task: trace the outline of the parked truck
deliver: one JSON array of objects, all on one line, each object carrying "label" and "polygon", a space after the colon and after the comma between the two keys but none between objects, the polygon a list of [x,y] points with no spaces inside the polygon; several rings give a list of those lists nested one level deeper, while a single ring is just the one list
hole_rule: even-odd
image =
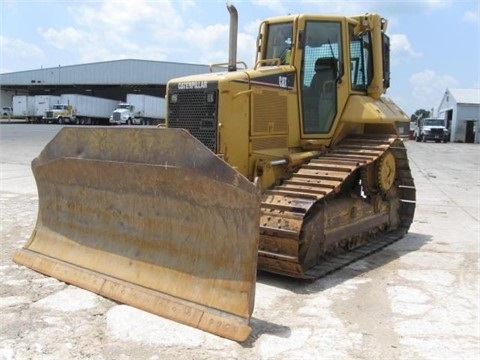
[{"label": "parked truck", "polygon": [[11,118],[13,114],[13,108],[10,106],[4,106],[3,105],[1,114],[3,118]]},{"label": "parked truck", "polygon": [[130,125],[135,124],[137,120],[135,116],[134,106],[127,102],[120,102],[112,113],[109,120],[110,124],[115,125],[126,124]]},{"label": "parked truck", "polygon": [[35,97],[26,95],[13,95],[13,102],[12,106],[13,108],[13,112],[12,116],[15,118],[24,118],[30,120],[34,118],[35,114]]},{"label": "parked truck", "polygon": [[35,95],[34,100],[34,120],[37,122],[41,122],[44,117],[49,110],[53,108],[53,106],[60,103],[62,97],[55,95]]},{"label": "parked truck", "polygon": [[77,94],[62,94],[60,98],[60,103],[53,105],[51,109],[46,114],[43,119],[45,123],[54,123],[65,124],[63,123],[76,124],[108,125],[109,116],[116,107],[118,101],[114,100]]},{"label": "parked truck", "polygon": [[56,123],[61,124],[66,123],[70,123],[74,121],[73,109],[71,105],[62,103],[58,103],[60,104],[55,104],[47,111],[42,119],[42,123]]},{"label": "parked truck", "polygon": [[157,124],[163,122],[165,118],[165,100],[164,98],[141,94],[127,94],[126,101],[118,104],[116,109],[115,109],[110,117],[110,124],[146,125]]},{"label": "parked truck", "polygon": [[417,120],[417,125],[414,131],[414,137],[417,142],[423,141],[424,142],[428,141],[443,142],[445,143],[449,141],[449,131],[446,126],[446,120],[439,118],[421,118]]}]

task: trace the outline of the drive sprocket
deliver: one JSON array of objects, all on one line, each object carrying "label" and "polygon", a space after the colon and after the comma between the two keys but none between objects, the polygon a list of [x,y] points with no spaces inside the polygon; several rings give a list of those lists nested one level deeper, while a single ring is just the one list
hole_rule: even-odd
[{"label": "drive sprocket", "polygon": [[369,196],[374,195],[379,193],[384,194],[391,188],[394,182],[396,174],[396,166],[394,154],[388,149],[379,159],[363,167],[361,170],[362,187],[364,192]]},{"label": "drive sprocket", "polygon": [[379,158],[376,171],[377,175],[377,182],[379,190],[383,193],[386,193],[392,186],[394,182],[396,174],[396,166],[395,157],[393,153],[389,150],[388,150]]}]

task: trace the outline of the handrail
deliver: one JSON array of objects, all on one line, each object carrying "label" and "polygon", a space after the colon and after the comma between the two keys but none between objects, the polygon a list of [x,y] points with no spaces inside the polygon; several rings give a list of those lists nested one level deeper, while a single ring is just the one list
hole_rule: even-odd
[{"label": "handrail", "polygon": [[272,62],[276,63],[272,66],[280,66],[281,64],[281,59],[279,58],[272,58],[270,59],[264,59],[257,61],[254,67],[254,70],[256,70],[258,66],[259,65],[263,63]]},{"label": "handrail", "polygon": [[[209,69],[210,72],[213,72],[213,68],[216,67],[227,66],[230,64],[227,62],[223,62],[225,63],[216,63],[210,64]],[[237,61],[236,64],[240,64],[244,66],[244,69],[246,69],[248,68],[247,64],[243,61]]]}]

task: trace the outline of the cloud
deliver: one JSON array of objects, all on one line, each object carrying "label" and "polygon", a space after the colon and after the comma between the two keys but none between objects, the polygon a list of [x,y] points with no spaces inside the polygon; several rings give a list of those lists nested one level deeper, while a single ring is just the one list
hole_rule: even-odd
[{"label": "cloud", "polygon": [[421,108],[428,109],[432,108],[436,109],[438,106],[447,87],[448,88],[460,87],[460,83],[453,77],[449,75],[439,75],[433,70],[427,69],[421,72],[413,74],[409,79],[412,89],[412,94],[415,104],[417,109]]},{"label": "cloud", "polygon": [[[31,66],[32,60],[40,64],[47,58],[46,53],[40,46],[17,39],[0,35],[0,74],[13,72],[14,71],[20,71],[17,69],[27,69]],[[4,65],[7,64],[14,64],[14,68],[10,65]]]},{"label": "cloud", "polygon": [[191,0],[184,0],[180,2],[180,5],[182,12],[190,11],[193,8],[195,8],[195,1]]},{"label": "cloud", "polygon": [[[359,14],[367,12],[376,12],[389,17],[392,15],[398,16],[399,14],[417,12],[440,9],[448,6],[452,4],[452,0],[435,0],[419,1],[391,0],[385,1],[371,0],[367,0],[359,2],[354,2],[350,0],[338,0],[334,1],[328,0],[302,0],[301,3],[311,6],[316,12],[327,13],[334,13],[342,15],[355,14]],[[271,1],[265,0],[261,2],[269,2]]]},{"label": "cloud", "polygon": [[14,39],[0,35],[0,47],[3,56],[13,56],[22,58],[37,57],[45,58],[45,53],[39,46],[32,44],[28,43],[18,39]]},{"label": "cloud", "polygon": [[[179,33],[178,29],[183,26],[182,19],[168,1],[156,2],[139,0],[135,1],[125,1],[107,0],[99,2],[86,2],[82,5],[69,6],[68,11],[74,20],[70,26],[62,28],[51,27],[47,29],[39,29],[40,35],[52,46],[58,49],[76,54],[79,63],[112,60],[130,58],[138,58],[150,60],[167,60],[169,44],[175,42],[175,34]],[[190,1],[181,5],[186,9],[193,5]],[[159,37],[164,40],[158,42]]]},{"label": "cloud", "polygon": [[423,1],[424,5],[429,8],[432,9],[444,8],[449,6],[454,2],[451,0],[426,0],[428,1]]},{"label": "cloud", "polygon": [[283,4],[283,0],[252,0],[252,4],[258,6],[265,7],[269,10],[276,14],[285,15],[289,14],[286,8]]},{"label": "cloud", "polygon": [[410,43],[407,36],[403,34],[391,34],[390,37],[391,41],[392,61],[395,64],[403,63],[407,62],[412,59],[422,56],[422,53],[415,51]]},{"label": "cloud", "polygon": [[[228,58],[228,41],[229,23],[228,16],[220,23],[205,26],[194,20],[197,7],[192,0],[173,4],[169,1],[156,2],[143,0],[135,1],[122,1],[106,0],[101,2],[86,2],[81,6],[77,4],[68,8],[74,20],[69,27],[59,28],[38,29],[41,36],[53,47],[76,54],[79,62],[91,62],[130,58],[165,61],[165,60],[194,63],[226,62]],[[253,61],[255,38],[247,34],[239,33],[238,44],[239,52],[248,48],[248,63]]]},{"label": "cloud", "polygon": [[463,21],[470,23],[479,23],[480,21],[480,16],[478,12],[470,11],[466,11],[463,16]]},{"label": "cloud", "polygon": [[256,35],[254,36],[244,33],[239,33],[238,38],[238,44],[237,55],[238,61],[242,61],[246,63],[248,67],[253,67],[255,61],[256,51],[256,46],[255,48],[256,40]]},{"label": "cloud", "polygon": [[263,21],[259,19],[254,20],[256,21],[252,21],[248,23],[243,26],[243,29],[248,33],[256,36],[258,32],[260,24]]},{"label": "cloud", "polygon": [[210,63],[215,62],[226,62],[228,59],[228,44],[229,24],[215,24],[207,26],[203,26],[199,24],[193,24],[183,31],[182,39],[185,45],[184,46],[189,49],[190,53],[195,54],[195,58],[202,62]]},{"label": "cloud", "polygon": [[53,46],[59,49],[65,49],[71,46],[79,43],[83,40],[85,36],[79,31],[72,27],[68,27],[66,28],[57,30],[53,28],[49,28],[45,30],[42,28],[37,29],[42,36],[46,40]]},{"label": "cloud", "polygon": [[206,49],[219,48],[218,44],[228,41],[229,26],[226,24],[216,24],[212,25],[204,26],[199,25],[195,25],[189,28],[185,29],[183,38],[191,44],[196,44],[195,48],[196,47],[203,47]]},{"label": "cloud", "polygon": [[[156,19],[159,15],[160,6],[155,6],[156,3],[142,0],[130,1],[104,0],[103,2],[95,3],[86,3],[90,5],[68,7],[69,11],[76,20],[79,25],[84,26],[90,29],[106,28],[111,29],[118,33],[124,34],[128,34],[134,27]],[[162,2],[161,10],[171,7],[169,2]]]}]

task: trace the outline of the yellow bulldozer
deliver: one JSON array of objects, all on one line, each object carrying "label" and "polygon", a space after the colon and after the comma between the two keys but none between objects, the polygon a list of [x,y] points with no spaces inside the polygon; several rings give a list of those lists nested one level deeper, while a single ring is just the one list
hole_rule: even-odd
[{"label": "yellow bulldozer", "polygon": [[230,15],[230,46],[228,63],[212,65],[210,73],[174,79],[167,84],[167,124],[165,128],[97,127],[64,127],[31,164],[39,193],[39,209],[37,223],[28,243],[14,254],[14,261],[37,271],[112,299],[236,341],[245,341],[251,332],[250,319],[253,312],[257,271],[261,270],[303,279],[315,279],[397,240],[408,231],[415,211],[415,188],[404,145],[397,133],[396,123],[410,120],[384,93],[389,86],[390,50],[386,20],[376,14],[343,17],[312,14],[292,15],[269,19],[261,22],[256,47],[256,64],[250,69],[236,58],[238,15],[234,6],[227,5]]}]

